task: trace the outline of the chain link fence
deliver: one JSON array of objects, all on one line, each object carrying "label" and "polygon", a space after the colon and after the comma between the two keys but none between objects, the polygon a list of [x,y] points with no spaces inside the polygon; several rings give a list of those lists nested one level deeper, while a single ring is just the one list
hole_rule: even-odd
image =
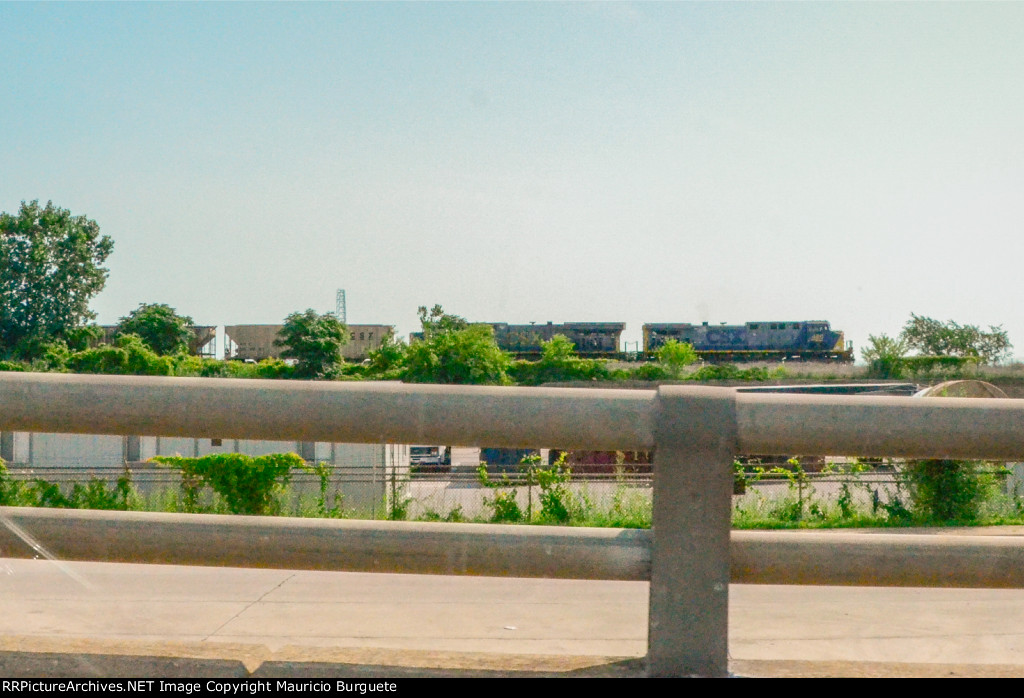
[{"label": "chain link fence", "polygon": [[[621,526],[647,526],[650,522],[652,482],[650,462],[555,466],[535,463],[483,467],[464,462],[423,472],[413,468],[372,467],[309,461],[322,469],[294,470],[288,483],[279,493],[282,515],[416,520],[537,522]],[[870,519],[893,519],[910,508],[910,490],[903,461],[868,464],[850,460],[817,461],[813,473],[794,463],[773,466],[737,465],[733,504],[736,525],[762,525]],[[133,508],[155,511],[180,511],[181,476],[175,469],[148,462],[126,462],[119,465],[92,465],[87,460],[65,461],[61,465],[25,467],[13,462],[7,466],[8,478],[36,487],[38,492],[55,485],[64,494],[98,481],[112,489],[119,481],[129,483],[134,494]],[[1011,517],[1024,515],[1024,467],[1020,464],[996,465],[976,472],[991,486],[985,514]],[[207,492],[203,511],[219,512],[215,495]]]}]

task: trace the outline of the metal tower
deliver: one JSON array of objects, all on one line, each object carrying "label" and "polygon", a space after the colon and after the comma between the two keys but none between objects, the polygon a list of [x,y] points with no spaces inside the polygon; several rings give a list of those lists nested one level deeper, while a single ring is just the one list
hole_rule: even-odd
[{"label": "metal tower", "polygon": [[338,289],[336,293],[336,309],[335,314],[339,321],[347,325],[346,295],[344,289]]}]

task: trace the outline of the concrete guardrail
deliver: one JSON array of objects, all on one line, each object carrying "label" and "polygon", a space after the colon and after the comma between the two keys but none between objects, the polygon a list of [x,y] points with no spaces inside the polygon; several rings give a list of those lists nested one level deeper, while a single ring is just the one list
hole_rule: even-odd
[{"label": "concrete guardrail", "polygon": [[730,533],[732,462],[738,453],[882,456],[1024,460],[1024,400],[967,399],[915,400],[909,398],[745,393],[723,388],[663,386],[658,391],[630,390],[517,388],[6,373],[0,376],[0,430],[378,443],[406,443],[639,450],[654,449],[654,507],[652,532],[367,522],[322,522],[152,514],[2,509],[7,526],[0,539],[5,551],[25,544],[61,559],[110,559],[208,564],[239,564],[390,571],[627,579],[650,579],[649,675],[726,675],[728,582],[1021,586],[1022,553],[1009,541],[995,537],[969,543],[942,536]]}]

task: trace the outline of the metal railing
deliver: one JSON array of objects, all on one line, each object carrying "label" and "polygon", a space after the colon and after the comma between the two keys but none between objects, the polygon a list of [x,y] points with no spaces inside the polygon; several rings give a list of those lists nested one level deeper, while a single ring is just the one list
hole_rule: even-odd
[{"label": "metal railing", "polygon": [[[197,560],[190,542],[202,535],[204,564],[253,564],[253,557],[301,567],[390,571],[650,579],[649,675],[724,675],[727,671],[728,588],[731,562],[734,580],[757,574],[759,538],[729,535],[733,460],[738,453],[1010,459],[1024,458],[1024,400],[884,398],[743,393],[721,388],[664,386],[656,391],[472,387],[453,386],[35,374],[0,375],[0,430],[375,443],[405,443],[639,450],[655,450],[652,532],[452,525],[276,520],[138,513],[3,511],[11,529],[60,541],[62,554],[81,559]],[[805,571],[790,578],[776,567],[761,571],[757,581],[816,582],[815,568],[834,555],[834,545],[809,538],[821,559],[791,552],[792,564]],[[892,576],[926,584],[934,573],[896,560]],[[878,581],[863,565],[836,578],[850,583]],[[1019,583],[1019,575],[1000,564],[991,573],[996,583]],[[331,565],[336,547],[353,546],[362,552]],[[918,542],[935,559],[950,549]],[[1021,555],[997,541],[991,545],[1001,555]],[[850,545],[878,545],[860,540]]]}]

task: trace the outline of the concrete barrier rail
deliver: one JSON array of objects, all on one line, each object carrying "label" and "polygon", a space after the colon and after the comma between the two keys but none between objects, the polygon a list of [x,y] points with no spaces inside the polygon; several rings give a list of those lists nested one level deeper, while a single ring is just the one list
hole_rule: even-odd
[{"label": "concrete barrier rail", "polygon": [[[893,546],[877,536],[850,539],[837,551],[838,538],[805,538],[794,548],[792,538],[729,536],[733,460],[738,453],[778,454],[811,453],[837,455],[1024,460],[1024,400],[967,399],[915,400],[909,398],[741,393],[731,389],[663,386],[656,391],[428,386],[393,383],[345,383],[7,373],[0,376],[0,430],[375,443],[446,443],[451,445],[655,450],[653,528],[647,539],[650,587],[649,668],[650,675],[725,675],[727,668],[728,582],[752,579],[810,583],[953,583],[973,584],[972,567],[985,585],[1018,585],[1019,554],[1010,542],[987,540],[984,555],[937,575],[927,561],[947,558],[963,542],[901,539],[899,556],[879,555],[880,546]],[[232,524],[210,522],[207,535],[248,551],[250,561],[264,559],[299,565],[309,546],[323,553],[340,539],[364,552],[353,557],[388,570],[525,574],[568,576],[583,568],[592,577],[620,574],[620,563],[636,574],[645,560],[643,532],[497,531],[473,527],[449,529],[440,524],[364,528],[354,525],[289,528],[289,524],[237,520]],[[135,559],[146,559],[146,537],[160,528],[196,542],[202,535],[179,527],[206,525],[199,519],[146,524],[134,514],[94,514],[88,525],[77,519],[86,554],[102,560],[104,548],[131,549],[114,531],[135,527]],[[6,510],[15,537],[40,536],[47,526],[54,527],[53,550],[71,552],[66,536],[78,513],[62,512],[64,524],[38,518],[19,527]],[[297,552],[272,556],[260,540],[275,540]],[[417,549],[415,554],[402,553],[403,544]],[[866,559],[879,571],[864,570]]]},{"label": "concrete barrier rail", "polygon": [[[651,572],[651,531],[645,530],[345,520],[0,507],[0,556],[67,560],[395,573],[649,581]],[[985,588],[1024,588],[1024,537],[947,535],[940,533],[885,533],[869,530],[860,532],[774,531],[732,531],[730,546],[732,583]]]}]

